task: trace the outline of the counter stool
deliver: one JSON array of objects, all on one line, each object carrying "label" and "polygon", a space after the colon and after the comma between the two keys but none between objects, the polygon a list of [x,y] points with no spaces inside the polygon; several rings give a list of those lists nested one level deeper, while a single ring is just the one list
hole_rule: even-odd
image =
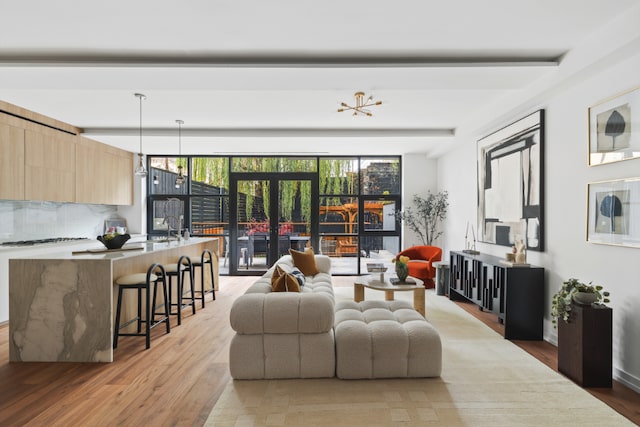
[{"label": "counter stool", "polygon": [[[168,312],[172,315],[177,315],[178,325],[181,325],[182,313],[182,309],[191,306],[192,308],[192,312],[195,316],[196,311],[193,270],[193,266],[189,257],[185,255],[179,257],[178,263],[168,264],[164,266],[168,280],[168,296],[170,311]],[[190,296],[184,296],[184,277],[187,272],[189,274],[190,284]],[[172,278],[177,277],[177,301],[174,302],[172,294],[173,293]],[[174,306],[177,308],[176,312],[171,311]],[[183,298],[188,301],[184,303]]]},{"label": "counter stool", "polygon": [[[146,336],[146,349],[150,349],[150,333],[152,328],[162,323],[166,323],[166,332],[170,334],[170,325],[169,316],[170,310],[166,283],[165,278],[166,274],[162,265],[155,263],[150,266],[146,274],[142,273],[127,275],[119,277],[115,280],[115,284],[118,285],[118,295],[113,342],[113,349],[117,348],[118,340],[119,336]],[[123,291],[128,289],[137,290],[137,317],[128,321],[121,325],[120,323]],[[164,312],[160,313],[156,313],[157,299],[157,291],[158,285],[161,285],[163,298]],[[137,333],[123,333],[119,330],[134,322],[137,322]],[[145,290],[145,318],[142,317],[142,291]],[[142,323],[145,322],[145,331],[142,333]],[[156,319],[156,315],[162,316]]]},{"label": "counter stool", "polygon": [[[200,290],[194,290],[195,293],[199,294],[203,309],[205,306],[205,295],[209,293],[213,295],[213,300],[215,300],[215,283],[213,261],[213,256],[210,250],[204,249],[200,257],[189,257],[195,274],[196,268],[200,268]],[[212,283],[212,288],[209,290],[205,290],[204,283],[205,285],[205,266],[208,266],[210,272]]]}]

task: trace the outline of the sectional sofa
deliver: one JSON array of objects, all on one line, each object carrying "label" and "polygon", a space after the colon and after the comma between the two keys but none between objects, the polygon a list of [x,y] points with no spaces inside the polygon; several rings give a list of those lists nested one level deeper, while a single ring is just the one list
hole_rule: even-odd
[{"label": "sectional sofa", "polygon": [[[437,331],[410,304],[403,301],[340,301],[336,303],[332,282],[330,257],[322,255],[314,255],[318,273],[306,276],[300,292],[272,292],[271,280],[275,266],[270,269],[233,303],[230,314],[230,322],[235,334],[231,342],[229,363],[231,375],[234,379],[316,378],[337,376],[344,379],[406,377],[437,377],[441,371],[441,342]],[[284,255],[277,263],[281,270],[290,273],[295,267],[291,255]]]}]

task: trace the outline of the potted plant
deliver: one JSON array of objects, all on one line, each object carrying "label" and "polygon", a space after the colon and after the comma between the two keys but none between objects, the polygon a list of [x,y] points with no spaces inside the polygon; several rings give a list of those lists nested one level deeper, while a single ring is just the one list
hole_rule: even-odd
[{"label": "potted plant", "polygon": [[558,293],[553,295],[551,312],[552,322],[555,328],[557,328],[557,321],[560,317],[566,322],[568,322],[571,312],[572,301],[578,304],[592,304],[594,303],[601,304],[610,302],[609,297],[610,293],[607,291],[603,291],[603,286],[599,285],[586,284],[573,277],[564,282]]},{"label": "potted plant", "polygon": [[397,220],[404,221],[408,228],[418,235],[421,240],[423,245],[431,246],[436,239],[443,233],[437,230],[438,223],[446,218],[448,205],[448,192],[444,191],[435,194],[428,191],[427,197],[423,198],[418,195],[413,195],[413,202],[415,210],[408,206],[404,211],[397,211],[395,214]]}]

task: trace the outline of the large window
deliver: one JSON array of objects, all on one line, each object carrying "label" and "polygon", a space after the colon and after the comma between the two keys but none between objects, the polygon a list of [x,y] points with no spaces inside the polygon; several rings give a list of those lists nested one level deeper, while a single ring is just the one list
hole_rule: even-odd
[{"label": "large window", "polygon": [[[334,274],[359,274],[366,271],[365,264],[373,259],[388,263],[400,248],[400,227],[393,214],[401,206],[401,165],[399,157],[372,157],[366,156],[330,157],[189,156],[181,158],[166,156],[149,156],[148,219],[150,237],[160,237],[171,233],[172,229],[188,228],[192,235],[218,237],[220,241],[221,274],[228,273],[229,239],[238,232],[230,233],[230,225],[239,226],[237,218],[231,219],[233,202],[240,205],[254,202],[255,195],[239,186],[235,194],[231,194],[230,183],[234,176],[243,177],[238,183],[251,182],[246,174],[277,175],[282,182],[276,201],[286,212],[279,215],[294,228],[291,234],[307,236],[316,251],[334,258],[332,267]],[[286,179],[287,174],[297,173],[317,174],[316,181],[318,198],[313,211],[309,211],[309,204],[299,203],[310,190]],[[180,165],[186,179],[183,185],[175,185],[180,175]]]},{"label": "large window", "polygon": [[335,264],[339,271],[345,265],[347,270],[353,269],[346,258],[354,258],[360,261],[355,266],[358,273],[364,271],[362,264],[372,258],[378,258],[388,262],[398,250],[400,243],[400,230],[393,214],[400,201],[400,163],[399,158],[340,157],[342,158],[320,158],[319,163],[320,200],[319,215],[321,243],[322,252],[339,259]]}]

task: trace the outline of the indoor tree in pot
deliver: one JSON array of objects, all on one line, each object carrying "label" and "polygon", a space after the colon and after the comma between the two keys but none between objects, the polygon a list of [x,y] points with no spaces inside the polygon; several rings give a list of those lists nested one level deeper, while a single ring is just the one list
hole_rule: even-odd
[{"label": "indoor tree in pot", "polygon": [[603,291],[603,286],[599,285],[586,284],[573,277],[564,282],[560,290],[553,295],[551,313],[553,326],[557,328],[557,320],[560,318],[568,323],[571,312],[571,306],[572,302],[579,304],[604,304],[610,302],[609,297],[610,293],[607,291]]},{"label": "indoor tree in pot", "polygon": [[428,190],[427,196],[423,198],[416,194],[413,198],[414,207],[408,207],[403,211],[397,211],[395,214],[396,219],[405,222],[406,226],[419,236],[423,245],[431,246],[436,239],[442,234],[442,231],[437,231],[438,224],[446,218],[448,206],[448,191],[443,191],[435,194]]}]

